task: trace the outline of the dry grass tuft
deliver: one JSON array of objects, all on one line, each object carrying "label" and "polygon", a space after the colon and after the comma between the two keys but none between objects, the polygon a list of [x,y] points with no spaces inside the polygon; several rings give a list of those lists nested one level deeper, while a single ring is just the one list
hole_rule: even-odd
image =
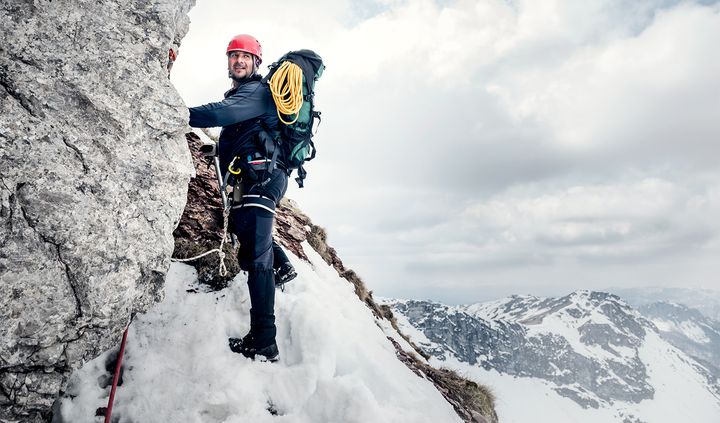
[{"label": "dry grass tuft", "polygon": [[436,376],[442,385],[448,389],[456,395],[458,402],[462,405],[464,409],[468,410],[475,421],[479,421],[477,414],[481,415],[488,423],[497,422],[498,418],[495,412],[495,397],[489,388],[466,379],[449,369],[441,368],[443,369],[434,369]]}]

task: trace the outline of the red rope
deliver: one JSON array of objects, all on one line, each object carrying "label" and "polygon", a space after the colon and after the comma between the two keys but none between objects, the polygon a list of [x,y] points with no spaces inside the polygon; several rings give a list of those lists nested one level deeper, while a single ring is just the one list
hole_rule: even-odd
[{"label": "red rope", "polygon": [[127,336],[129,325],[125,330],[123,336],[118,356],[111,390],[107,408],[106,410],[104,423],[110,423],[113,404],[116,389],[119,379],[120,372]]}]

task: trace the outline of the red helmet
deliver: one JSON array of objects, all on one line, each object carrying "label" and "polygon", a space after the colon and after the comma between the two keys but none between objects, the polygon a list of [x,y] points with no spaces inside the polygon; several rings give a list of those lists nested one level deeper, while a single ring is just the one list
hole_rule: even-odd
[{"label": "red helmet", "polygon": [[262,61],[262,48],[258,40],[254,37],[250,35],[244,34],[240,34],[232,38],[227,47],[226,54],[228,54],[232,51],[243,51],[252,54],[258,58],[258,66]]}]

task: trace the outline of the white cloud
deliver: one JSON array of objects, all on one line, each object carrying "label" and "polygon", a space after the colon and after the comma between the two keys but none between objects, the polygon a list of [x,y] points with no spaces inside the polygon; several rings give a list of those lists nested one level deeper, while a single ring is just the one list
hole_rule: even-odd
[{"label": "white cloud", "polygon": [[522,196],[523,189],[515,189],[521,193],[516,198],[513,191],[489,202],[469,207],[466,212],[470,216],[507,226],[513,225],[520,221],[526,221],[531,225],[541,222],[585,221],[624,218],[634,218],[645,219],[665,216],[675,210],[679,198],[687,196],[681,189],[670,182],[658,179],[645,179],[631,184],[609,185],[573,186],[559,192],[544,192],[538,196]]},{"label": "white cloud", "polygon": [[712,222],[698,216],[710,216],[717,210],[708,193],[693,193],[682,187],[664,180],[646,179],[640,181],[614,185],[574,186],[561,191],[536,193],[508,192],[482,203],[470,206],[465,213],[467,219],[482,225],[484,233],[491,234],[503,241],[509,253],[518,248],[517,244],[530,243],[533,247],[559,250],[556,254],[577,256],[614,257],[624,254],[651,256],[674,246],[676,240],[684,240],[679,244],[688,249],[690,240],[695,239],[695,247],[701,246],[706,240],[717,235],[712,230]]},{"label": "white cloud", "polygon": [[[659,12],[652,23],[639,35],[607,43],[590,45],[579,48],[560,65],[536,69],[521,68],[503,77],[504,82],[493,85],[493,92],[500,94],[518,119],[534,119],[547,124],[555,130],[555,140],[570,146],[589,148],[595,151],[606,149],[625,151],[630,143],[643,149],[670,143],[683,144],[701,155],[705,154],[704,146],[714,142],[715,131],[720,112],[720,89],[715,82],[720,70],[720,56],[709,53],[720,39],[720,9],[683,4],[672,9]],[[674,150],[678,147],[665,145],[660,151]]]}]

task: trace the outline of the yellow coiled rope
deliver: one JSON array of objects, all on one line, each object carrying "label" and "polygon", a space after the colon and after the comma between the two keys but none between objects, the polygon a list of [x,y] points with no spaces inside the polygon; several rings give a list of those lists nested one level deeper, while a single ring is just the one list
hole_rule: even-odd
[{"label": "yellow coiled rope", "polygon": [[[284,61],[273,75],[269,84],[277,109],[278,117],[284,124],[289,125],[297,121],[299,115],[298,113],[303,103],[303,90],[302,79],[303,75],[302,70],[299,66],[289,61]],[[293,119],[289,122],[283,119],[283,115],[290,116],[295,115]]]}]

